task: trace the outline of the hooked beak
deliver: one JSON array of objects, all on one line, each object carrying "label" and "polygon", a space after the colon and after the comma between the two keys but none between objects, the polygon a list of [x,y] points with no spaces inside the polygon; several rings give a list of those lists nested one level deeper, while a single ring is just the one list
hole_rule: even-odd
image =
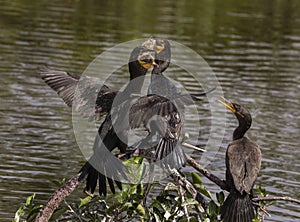
[{"label": "hooked beak", "polygon": [[165,49],[164,44],[160,45],[158,45],[156,44],[154,48],[154,49],[156,52],[158,54]]},{"label": "hooked beak", "polygon": [[232,112],[235,113],[236,113],[236,110],[233,105],[230,101],[223,97],[220,98],[222,99],[216,100],[223,105]]},{"label": "hooked beak", "polygon": [[152,63],[151,65],[156,67],[160,66],[155,62],[155,59],[153,55],[150,55],[150,56]]},{"label": "hooked beak", "polygon": [[156,67],[160,66],[153,60],[153,61],[152,65]]}]

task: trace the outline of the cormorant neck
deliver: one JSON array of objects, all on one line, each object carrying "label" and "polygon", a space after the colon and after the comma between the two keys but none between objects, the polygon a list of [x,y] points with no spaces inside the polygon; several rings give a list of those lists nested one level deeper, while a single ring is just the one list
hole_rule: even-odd
[{"label": "cormorant neck", "polygon": [[138,64],[135,64],[138,62],[137,61],[129,63],[129,70],[130,76],[130,80],[132,80],[138,77],[145,76],[147,72],[147,69],[146,69]]},{"label": "cormorant neck", "polygon": [[235,130],[233,134],[233,140],[236,140],[241,138],[244,137],[244,136],[247,131],[251,126],[251,121],[246,121],[243,119],[238,118],[239,122],[239,125]]},{"label": "cormorant neck", "polygon": [[139,78],[135,77],[135,78],[130,80],[130,81],[125,89],[125,91],[129,93],[130,94],[140,94],[142,89],[145,78],[145,75],[140,76]]},{"label": "cormorant neck", "polygon": [[147,73],[147,69],[146,69],[139,64],[136,60],[129,63],[130,81],[128,85],[125,90],[129,92],[130,93],[141,93],[141,91],[144,81],[146,73]]}]

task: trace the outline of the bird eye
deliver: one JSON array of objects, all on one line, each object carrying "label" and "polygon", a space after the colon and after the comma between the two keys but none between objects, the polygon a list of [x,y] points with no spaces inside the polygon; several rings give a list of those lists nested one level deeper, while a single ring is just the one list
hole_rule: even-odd
[{"label": "bird eye", "polygon": [[238,104],[234,104],[234,107],[237,111],[240,110],[241,106]]}]

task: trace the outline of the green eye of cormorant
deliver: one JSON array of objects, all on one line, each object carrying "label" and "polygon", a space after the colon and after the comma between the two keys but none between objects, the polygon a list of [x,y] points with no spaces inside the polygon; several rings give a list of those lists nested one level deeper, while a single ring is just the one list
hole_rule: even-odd
[{"label": "green eye of cormorant", "polygon": [[235,111],[239,111],[241,107],[239,104],[237,104],[233,103],[233,107],[237,110]]}]

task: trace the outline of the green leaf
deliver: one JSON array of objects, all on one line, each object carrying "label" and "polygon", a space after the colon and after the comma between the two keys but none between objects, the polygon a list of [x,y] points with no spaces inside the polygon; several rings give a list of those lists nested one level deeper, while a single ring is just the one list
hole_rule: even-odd
[{"label": "green leaf", "polygon": [[200,186],[198,189],[199,192],[209,198],[212,199],[211,194],[209,190],[207,190],[207,188],[203,186]]},{"label": "green leaf", "polygon": [[127,202],[123,205],[122,210],[123,211],[124,211],[131,207],[132,207],[132,203],[128,202]]},{"label": "green leaf", "polygon": [[198,218],[194,217],[196,216],[191,216],[189,219],[190,222],[198,222],[199,221]]},{"label": "green leaf", "polygon": [[15,214],[15,218],[14,218],[13,222],[20,222],[21,217],[24,216],[24,207],[23,206],[19,207],[19,208]]},{"label": "green leaf", "polygon": [[28,206],[32,205],[34,198],[35,198],[35,194],[32,195],[28,197],[27,197],[25,206],[30,207]]},{"label": "green leaf", "polygon": [[222,191],[218,193],[216,193],[216,197],[219,204],[222,205],[224,202],[225,196],[223,191]]},{"label": "green leaf", "polygon": [[53,179],[52,183],[57,187],[60,187],[61,185],[60,181],[55,180],[55,182]]},{"label": "green leaf", "polygon": [[136,190],[137,194],[141,194],[142,195],[144,191],[142,184],[138,184]]},{"label": "green leaf", "polygon": [[265,197],[266,195],[266,189],[261,187],[262,186],[258,186],[257,189],[257,190],[262,197]]},{"label": "green leaf", "polygon": [[208,205],[208,215],[209,213],[210,217],[213,217],[217,215],[218,213],[218,207],[213,200],[211,200]]},{"label": "green leaf", "polygon": [[61,181],[56,180],[52,181],[54,185],[58,186],[56,187],[60,187],[65,183],[66,179],[67,178],[63,178],[62,180],[61,178]]},{"label": "green leaf", "polygon": [[195,199],[189,198],[191,199],[185,199],[185,200],[182,204],[182,206],[186,206],[198,204],[198,200],[197,202]]},{"label": "green leaf", "polygon": [[146,214],[144,207],[140,204],[139,204],[136,209],[137,213],[141,216],[144,217]]},{"label": "green leaf", "polygon": [[82,199],[80,199],[80,203],[79,207],[81,207],[87,204],[92,198],[91,196],[88,196]]},{"label": "green leaf", "polygon": [[162,221],[163,217],[161,213],[158,209],[159,208],[154,207],[153,210],[153,214],[156,222],[157,221]]},{"label": "green leaf", "polygon": [[28,222],[34,221],[38,213],[43,206],[44,205],[37,205],[32,208],[30,210],[26,220]]},{"label": "green leaf", "polygon": [[50,221],[55,221],[61,217],[69,208],[67,207],[61,207],[63,208],[59,208],[55,210],[51,217]]},{"label": "green leaf", "polygon": [[193,185],[196,184],[202,185],[202,180],[199,174],[195,173],[196,172],[192,172],[191,175],[192,175],[192,179]]}]

